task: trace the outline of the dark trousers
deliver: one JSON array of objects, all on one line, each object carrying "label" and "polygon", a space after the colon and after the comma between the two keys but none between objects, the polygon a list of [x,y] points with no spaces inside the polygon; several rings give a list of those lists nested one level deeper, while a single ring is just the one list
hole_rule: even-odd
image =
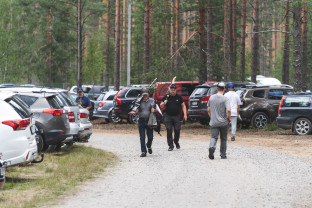
[{"label": "dark trousers", "polygon": [[[149,128],[147,125],[148,121],[146,120],[139,119],[138,124],[139,132],[140,136],[141,152],[142,152],[146,153],[147,151],[146,147],[149,148],[151,148],[153,139],[153,129]],[[145,143],[145,130],[148,140],[146,144]]]},{"label": "dark trousers", "polygon": [[[167,142],[169,147],[173,147],[173,141],[174,141],[175,144],[179,143],[180,133],[181,126],[180,115],[173,116],[166,114],[165,117],[164,122],[166,127],[167,133]],[[172,135],[172,131],[174,128],[174,140],[173,140]]]},{"label": "dark trousers", "polygon": [[209,148],[213,148],[215,151],[219,134],[220,133],[221,144],[220,147],[220,156],[222,157],[226,156],[227,144],[227,140],[228,126],[225,126],[221,127],[211,127],[211,138]]}]

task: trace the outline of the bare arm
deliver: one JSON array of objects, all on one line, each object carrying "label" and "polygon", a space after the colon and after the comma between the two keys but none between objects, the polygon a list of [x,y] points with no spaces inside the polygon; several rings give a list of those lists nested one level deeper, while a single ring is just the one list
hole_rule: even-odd
[{"label": "bare arm", "polygon": [[87,106],[86,109],[89,110],[93,107],[91,106]]},{"label": "bare arm", "polygon": [[209,106],[207,109],[209,117],[211,118],[211,111]]},{"label": "bare arm", "polygon": [[228,119],[229,122],[231,122],[231,109],[227,109]]},{"label": "bare arm", "polygon": [[180,105],[182,106],[182,110],[184,115],[184,119],[186,122],[187,118],[187,113],[185,103],[184,102]]},{"label": "bare arm", "polygon": [[166,100],[160,103],[160,108],[162,108],[167,104],[168,100]]}]

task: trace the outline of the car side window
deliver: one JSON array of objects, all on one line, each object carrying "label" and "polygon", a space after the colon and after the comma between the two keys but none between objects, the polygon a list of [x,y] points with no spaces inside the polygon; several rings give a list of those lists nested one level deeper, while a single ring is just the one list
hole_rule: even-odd
[{"label": "car side window", "polygon": [[268,95],[268,97],[269,99],[280,100],[284,94],[284,91],[281,89],[270,89]]},{"label": "car side window", "polygon": [[288,107],[309,107],[311,103],[309,97],[287,97],[284,102],[283,106]]},{"label": "car side window", "polygon": [[265,90],[255,90],[253,93],[253,97],[262,98],[264,98],[265,94]]},{"label": "car side window", "polygon": [[57,109],[61,109],[60,104],[57,100],[58,99],[53,96],[50,97],[46,98],[50,106],[51,107]]},{"label": "car side window", "polygon": [[127,94],[126,97],[129,98],[137,98],[141,92],[140,90],[132,89],[130,89]]},{"label": "car side window", "polygon": [[113,100],[113,99],[115,95],[111,95],[105,100]]}]

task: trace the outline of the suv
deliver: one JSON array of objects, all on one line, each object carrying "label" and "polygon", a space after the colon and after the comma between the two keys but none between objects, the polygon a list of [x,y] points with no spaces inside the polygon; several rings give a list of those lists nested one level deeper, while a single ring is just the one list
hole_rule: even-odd
[{"label": "suv", "polygon": [[132,115],[133,114],[128,114],[132,109],[136,100],[141,94],[142,88],[140,87],[126,87],[122,89],[115,95],[113,102],[114,103],[113,112],[113,116],[116,116],[120,118],[128,119],[129,124],[130,123],[137,123],[138,121],[138,117],[136,114]]},{"label": "suv", "polygon": [[[207,108],[207,104],[209,100],[212,95],[217,93],[217,83],[213,83],[215,84],[205,84],[197,86],[195,90],[193,92],[190,97],[188,113],[188,117],[192,120],[198,120],[201,124],[206,125],[208,124],[210,119],[208,115]],[[235,90],[241,91],[240,90],[247,85],[255,85],[255,83],[251,82],[225,82],[226,86],[229,84],[233,83],[235,87]]]},{"label": "suv", "polygon": [[278,112],[278,116],[276,119],[277,125],[281,128],[286,129],[290,129],[299,135],[304,135],[311,134],[312,130],[312,110],[311,101],[312,95],[310,92],[309,94],[303,93],[298,94],[283,96],[283,97],[280,103]]},{"label": "suv", "polygon": [[243,103],[240,108],[239,112],[240,116],[238,118],[244,127],[251,125],[255,128],[264,128],[268,122],[269,123],[275,120],[278,115],[278,108],[283,95],[289,95],[294,93],[292,87],[288,85],[277,85],[267,86],[256,85],[252,86],[248,86],[242,91],[240,95],[242,103]]}]

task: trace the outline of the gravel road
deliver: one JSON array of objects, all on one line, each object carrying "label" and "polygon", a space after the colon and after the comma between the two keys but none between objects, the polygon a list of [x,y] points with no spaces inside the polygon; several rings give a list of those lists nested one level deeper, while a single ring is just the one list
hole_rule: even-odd
[{"label": "gravel road", "polygon": [[56,207],[74,208],[81,207],[129,207],[133,208],[140,207],[218,207],[222,208],[231,207],[312,207],[312,161],[298,157],[263,149],[235,145],[235,142],[228,141],[228,159],[222,161],[219,156],[219,148],[216,152],[214,161],[208,158],[208,150],[209,140],[208,135],[206,142],[181,139],[181,149],[168,152],[165,137],[156,136],[153,145],[153,154],[143,158],[139,157],[140,151],[139,138],[135,135],[94,133],[87,145],[113,152],[118,155],[121,161],[115,168],[98,177],[93,181],[81,186],[76,194],[62,199]]}]

